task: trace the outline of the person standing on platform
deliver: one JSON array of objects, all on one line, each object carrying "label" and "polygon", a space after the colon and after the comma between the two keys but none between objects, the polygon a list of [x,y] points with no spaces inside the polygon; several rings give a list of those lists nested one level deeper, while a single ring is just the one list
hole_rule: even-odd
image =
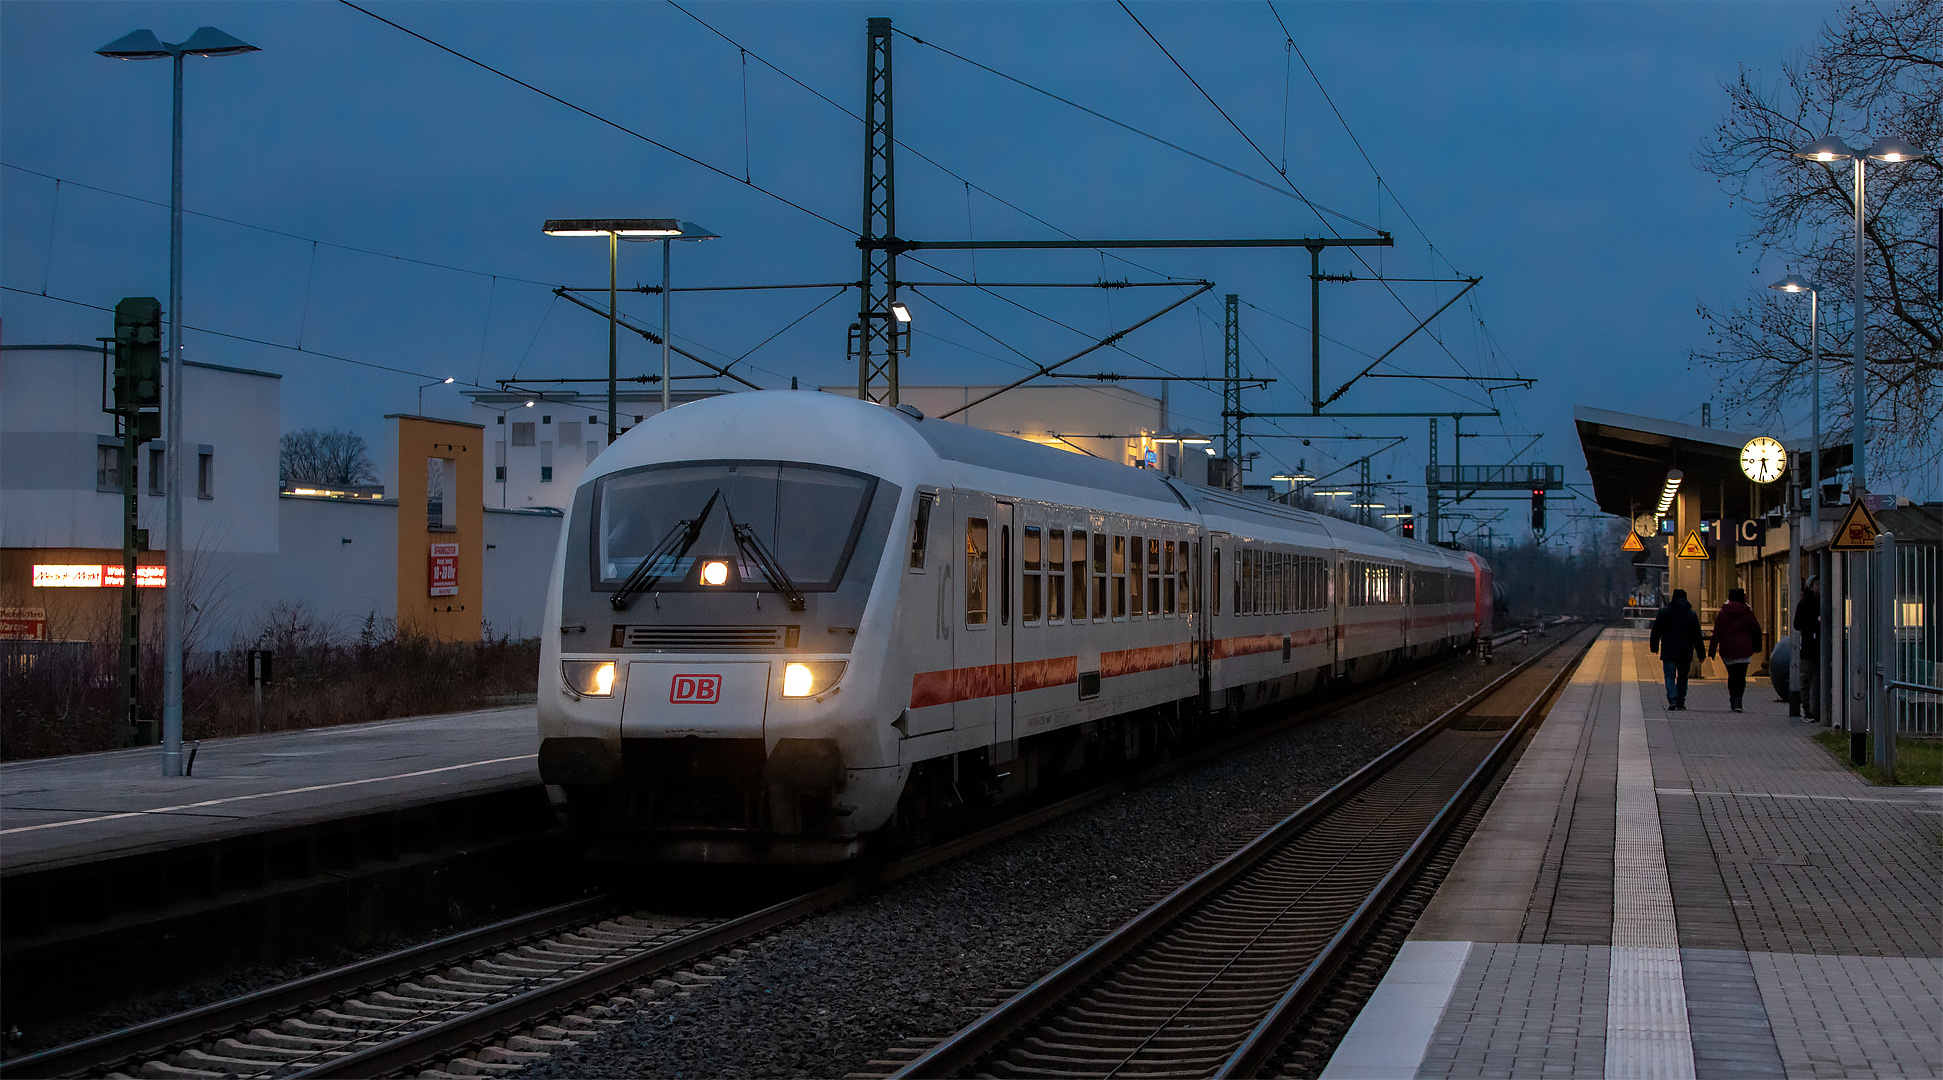
[{"label": "person standing on platform", "polygon": [[1798,655],[1791,658],[1792,663],[1800,665],[1800,690],[1802,715],[1811,720],[1817,719],[1817,688],[1821,618],[1818,576],[1809,576],[1794,616],[1792,627],[1800,636]]},{"label": "person standing on platform", "polygon": [[1689,668],[1697,653],[1706,642],[1698,617],[1688,600],[1685,589],[1675,589],[1670,603],[1657,614],[1650,633],[1649,650],[1658,654],[1662,659],[1668,702],[1669,711],[1685,711],[1690,674]]},{"label": "person standing on platform", "polygon": [[1709,658],[1718,657],[1723,661],[1727,674],[1727,686],[1732,712],[1742,713],[1748,670],[1752,657],[1760,650],[1763,632],[1756,615],[1746,603],[1746,591],[1739,588],[1731,588],[1727,594],[1727,601],[1716,615],[1708,650]]}]

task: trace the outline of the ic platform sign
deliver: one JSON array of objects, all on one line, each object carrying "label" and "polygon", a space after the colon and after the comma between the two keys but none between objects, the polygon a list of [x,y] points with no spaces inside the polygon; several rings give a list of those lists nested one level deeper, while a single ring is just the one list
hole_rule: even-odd
[{"label": "ic platform sign", "polygon": [[458,570],[457,566],[459,547],[458,543],[435,543],[430,545],[428,569],[428,596],[454,596],[458,594]]}]

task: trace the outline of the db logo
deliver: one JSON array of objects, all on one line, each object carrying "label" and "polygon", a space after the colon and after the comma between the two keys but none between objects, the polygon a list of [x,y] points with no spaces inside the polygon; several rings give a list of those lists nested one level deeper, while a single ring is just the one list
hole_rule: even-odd
[{"label": "db logo", "polygon": [[719,704],[722,677],[718,674],[674,675],[671,688],[670,702],[676,704]]}]

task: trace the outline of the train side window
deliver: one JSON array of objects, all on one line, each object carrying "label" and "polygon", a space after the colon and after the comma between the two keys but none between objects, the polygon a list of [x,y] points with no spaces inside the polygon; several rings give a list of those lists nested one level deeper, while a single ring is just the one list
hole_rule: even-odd
[{"label": "train side window", "polygon": [[1105,619],[1108,615],[1108,554],[1109,538],[1107,534],[1095,532],[1092,539],[1093,616],[1095,620]]},{"label": "train side window", "polygon": [[1111,573],[1114,593],[1112,614],[1114,618],[1123,618],[1127,615],[1128,601],[1128,587],[1126,577],[1126,536],[1112,536]]},{"label": "train side window", "polygon": [[1201,540],[1181,540],[1181,614],[1188,617],[1195,613],[1195,579],[1201,576]]},{"label": "train side window", "polygon": [[1232,597],[1232,612],[1236,615],[1247,614],[1244,602],[1245,549],[1237,548],[1233,554]]},{"label": "train side window", "polygon": [[919,493],[915,505],[910,545],[909,570],[922,571],[925,567],[929,522],[932,509],[937,499],[935,494]]},{"label": "train side window", "polygon": [[1144,578],[1144,558],[1145,542],[1143,536],[1131,536],[1129,547],[1130,610],[1133,616],[1140,617],[1145,611],[1143,586]]},{"label": "train side window", "polygon": [[1053,528],[1048,530],[1047,552],[1045,559],[1047,574],[1047,593],[1046,616],[1049,621],[1064,620],[1065,613],[1067,554],[1065,529]]},{"label": "train side window", "polygon": [[1070,566],[1072,588],[1070,618],[1075,625],[1087,619],[1088,575],[1087,559],[1088,551],[1087,532],[1075,529],[1071,535]]},{"label": "train side window", "polygon": [[1159,616],[1161,612],[1160,565],[1160,539],[1150,537],[1147,541],[1147,554],[1146,559],[1148,590],[1146,611],[1149,616]]},{"label": "train side window", "polygon": [[1040,527],[1028,525],[1023,530],[1021,558],[1023,577],[1021,595],[1021,610],[1022,622],[1029,625],[1039,623],[1041,616],[1041,554],[1042,540]]},{"label": "train side window", "polygon": [[1161,583],[1164,601],[1162,607],[1164,614],[1173,615],[1177,613],[1177,585],[1175,575],[1176,546],[1173,540],[1162,541]]},{"label": "train side window", "polygon": [[1287,560],[1286,553],[1276,551],[1273,555],[1274,563],[1274,611],[1279,614],[1287,613],[1289,609],[1287,598]]},{"label": "train side window", "polygon": [[1010,525],[1001,525],[1000,534],[999,599],[999,615],[1000,626],[1009,625],[1011,590],[1011,563],[1012,557]]},{"label": "train side window", "polygon": [[1212,598],[1212,613],[1218,616],[1221,612],[1221,599],[1222,595],[1221,570],[1223,563],[1221,546],[1212,546],[1212,557],[1210,561],[1211,576],[1210,583],[1210,594]]},{"label": "train side window", "polygon": [[965,563],[965,618],[968,626],[983,626],[989,621],[988,579],[989,565],[989,545],[988,522],[982,518],[968,518],[966,522]]}]

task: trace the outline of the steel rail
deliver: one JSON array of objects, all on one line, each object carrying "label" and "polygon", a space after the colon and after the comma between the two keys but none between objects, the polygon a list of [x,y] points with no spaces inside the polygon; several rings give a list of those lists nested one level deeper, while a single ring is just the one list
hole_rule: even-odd
[{"label": "steel rail", "polygon": [[[1216,1080],[1256,1075],[1267,1065],[1295,1023],[1312,1004],[1343,961],[1350,945],[1360,938],[1441,844],[1466,806],[1503,765],[1541,708],[1556,694],[1561,684],[1576,670],[1578,656],[1562,666],[1430,822],[1399,861],[1370,892],[1321,952],[1215,1074]],[[1556,649],[1566,644],[1563,640],[1551,648]]]},{"label": "steel rail", "polygon": [[[1413,754],[1450,725],[1570,640],[1563,638],[1491,682],[1195,878],[1187,882],[1067,962],[892,1074],[895,1079],[955,1076],[979,1062],[1053,1006],[1066,999],[1224,887],[1237,880],[1288,841],[1307,830]],[[1278,1023],[1294,1018],[1283,1006],[1295,1004],[1286,995],[1268,1015]],[[1506,748],[1522,733],[1523,716],[1497,745]],[[1550,695],[1555,678],[1524,716]],[[1249,1039],[1250,1046],[1268,1037],[1260,1028]],[[1311,963],[1309,975],[1334,968]],[[1323,982],[1304,976],[1301,982],[1319,987]],[[1393,872],[1384,882],[1405,880]],[[1337,939],[1354,940],[1339,931]],[[1497,747],[1486,758],[1498,755]]]},{"label": "steel rail", "polygon": [[619,905],[617,894],[603,893],[514,917],[252,992],[0,1063],[0,1077],[67,1076],[138,1056],[168,1053],[217,1032],[256,1020],[270,1019],[408,977],[424,969],[444,967],[484,950],[496,951],[579,924]]},{"label": "steel rail", "polygon": [[[619,965],[561,980],[396,1039],[285,1076],[376,1075],[464,1050],[537,1015],[556,1013],[601,997],[616,988],[707,955],[1101,801],[1232,752],[1308,720],[1332,714],[1395,688],[1402,680],[1462,661],[1460,654],[1258,725],[1156,764],[897,859],[865,867],[849,879],[640,953]],[[515,917],[204,1006],[0,1063],[0,1079],[22,1076],[66,1076],[171,1054],[242,1028],[298,1014],[476,956],[498,952],[572,930],[585,921],[626,907],[618,893],[604,893]],[[1525,669],[1521,664],[1490,684],[1486,694]]]}]

